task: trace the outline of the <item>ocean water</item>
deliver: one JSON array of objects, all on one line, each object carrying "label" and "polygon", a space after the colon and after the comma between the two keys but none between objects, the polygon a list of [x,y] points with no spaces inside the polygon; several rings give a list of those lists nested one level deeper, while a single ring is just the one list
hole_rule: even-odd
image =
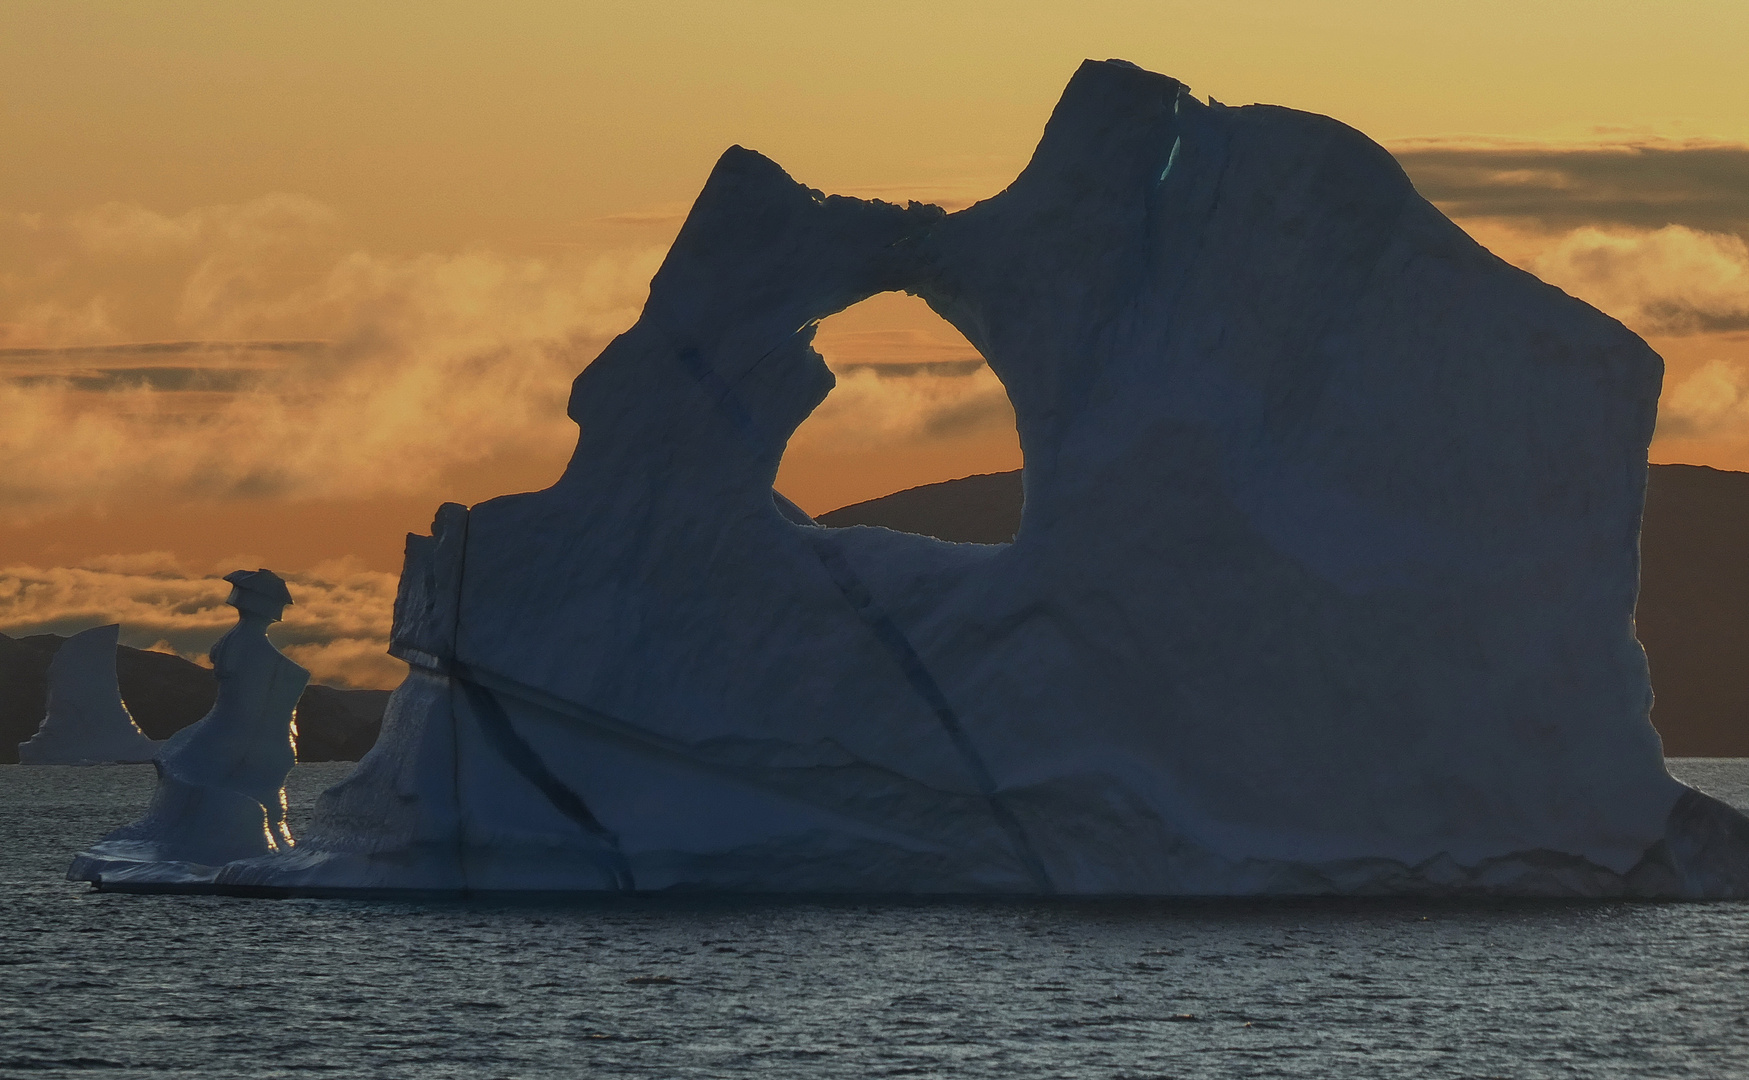
[{"label": "ocean water", "polygon": [[[542,905],[432,904],[107,895],[62,880],[71,853],[142,810],[153,784],[150,766],[83,768],[0,766],[0,1077],[100,1075],[123,1077],[888,1077],[1722,1077],[1749,1077],[1749,903],[1205,902],[801,902],[660,898]],[[1749,808],[1749,760],[1673,759],[1673,773],[1737,806]],[[299,765],[288,786],[296,823],[349,765]]]}]

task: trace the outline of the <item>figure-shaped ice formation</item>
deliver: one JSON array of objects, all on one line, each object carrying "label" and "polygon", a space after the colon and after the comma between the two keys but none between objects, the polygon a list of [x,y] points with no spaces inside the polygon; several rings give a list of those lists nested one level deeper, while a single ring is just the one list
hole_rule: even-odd
[{"label": "figure-shaped ice formation", "polygon": [[293,843],[285,818],[284,780],[295,762],[293,710],[310,677],[307,671],[280,653],[267,639],[266,630],[293,601],[283,580],[269,570],[235,571],[224,578],[234,586],[226,602],[237,608],[240,622],[217,641],[210,654],[218,684],[217,700],[206,717],[168,738],[154,760],[159,784],[144,818],[114,832],[74,860],[68,877],[123,888],[134,876],[154,880],[196,881],[211,877],[211,869],[239,859],[288,851]]},{"label": "figure-shaped ice formation", "polygon": [[37,733],[17,747],[22,764],[72,764],[137,763],[151,760],[159,746],[138,728],[120,696],[116,664],[119,625],[113,624],[87,629],[68,638],[55,653],[48,670],[47,712]]},{"label": "figure-shaped ice formation", "polygon": [[[577,378],[569,409],[581,435],[566,474],[549,490],[440,509],[431,537],[410,537],[391,651],[413,663],[372,753],[320,802],[309,840],[289,855],[224,866],[211,887],[276,891],[629,889],[1130,894],[1428,893],[1742,895],[1749,884],[1749,820],[1668,776],[1651,726],[1646,665],[1633,633],[1639,519],[1662,363],[1615,321],[1493,257],[1419,197],[1388,153],[1339,122],[1279,107],[1202,104],[1176,82],[1120,62],[1087,63],[1070,83],[1029,166],[1006,191],[960,212],[822,196],[740,147],[721,157],[654,282],[642,317]],[[1025,512],[1012,545],[956,545],[875,528],[821,529],[770,491],[785,441],[833,384],[809,343],[815,321],[882,290],[917,293],[979,348],[1010,391],[1025,459]]]}]

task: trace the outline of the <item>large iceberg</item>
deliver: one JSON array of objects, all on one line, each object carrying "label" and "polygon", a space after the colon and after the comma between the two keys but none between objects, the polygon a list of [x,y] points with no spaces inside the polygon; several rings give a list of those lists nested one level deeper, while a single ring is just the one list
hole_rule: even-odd
[{"label": "large iceberg", "polygon": [[56,650],[47,673],[47,709],[37,733],[18,746],[19,761],[24,764],[82,764],[137,763],[150,761],[160,745],[141,732],[120,696],[116,660],[120,626],[112,623],[73,634]]},{"label": "large iceberg", "polygon": [[[218,868],[212,888],[288,893],[418,890],[720,890],[1108,894],[1458,893],[1701,896],[1749,894],[1749,819],[1669,777],[1647,716],[1651,691],[1633,627],[1639,523],[1661,360],[1618,323],[1497,259],[1422,200],[1386,151],[1337,121],[1284,108],[1201,103],[1176,81],[1112,60],[1076,72],[1024,173],[1003,193],[957,213],[821,195],[756,153],[733,147],[718,162],[656,278],[642,317],[577,378],[569,408],[581,437],[566,473],[551,489],[440,510],[430,537],[409,537],[391,651],[414,665],[390,704],[381,740],[350,777],[322,797],[306,844]],[[815,322],[876,292],[916,293],[976,345],[1009,390],[1026,463],[1023,523],[1011,545],[952,544],[877,528],[822,529],[771,490],[785,441],[834,384],[810,342]]]}]

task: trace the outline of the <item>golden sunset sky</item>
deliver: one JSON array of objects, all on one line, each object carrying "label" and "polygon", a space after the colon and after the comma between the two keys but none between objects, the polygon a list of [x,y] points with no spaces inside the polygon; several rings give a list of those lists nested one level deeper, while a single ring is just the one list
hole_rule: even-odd
[{"label": "golden sunset sky", "polygon": [[[731,143],[758,149],[823,191],[960,207],[999,191],[1023,166],[1062,87],[1082,58],[1124,57],[1231,105],[1263,101],[1332,115],[1391,147],[1422,191],[1499,254],[1624,320],[1664,355],[1669,367],[1653,459],[1749,470],[1749,3],[1732,0],[1661,3],[977,3],[803,4],[115,2],[7,0],[0,10],[0,628],[14,636],[123,621],[125,642],[199,653],[231,620],[211,575],[246,565],[281,570],[299,598],[277,640],[323,680],[391,686],[400,666],[381,655],[404,532],[424,531],[437,504],[545,486],[558,475],[576,436],[562,409],[574,375],[637,315],[649,279],[715,158]],[[1004,393],[972,349],[916,300],[881,296],[824,323],[817,342],[840,386],[791,443],[778,486],[813,513],[920,483],[1021,465]]]}]

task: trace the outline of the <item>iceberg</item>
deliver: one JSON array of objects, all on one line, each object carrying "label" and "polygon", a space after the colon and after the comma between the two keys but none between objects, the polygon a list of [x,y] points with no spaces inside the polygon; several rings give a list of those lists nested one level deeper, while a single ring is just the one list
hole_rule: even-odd
[{"label": "iceberg", "polygon": [[47,710],[38,732],[17,747],[21,764],[76,764],[139,763],[151,760],[159,746],[139,729],[120,695],[116,661],[120,625],[98,626],[70,636],[56,651],[49,665]]},{"label": "iceberg", "polygon": [[238,608],[239,623],[217,641],[210,653],[219,686],[217,699],[208,715],[167,739],[153,760],[158,774],[158,784],[144,818],[111,833],[75,858],[67,877],[122,889],[135,879],[150,883],[208,881],[218,868],[235,861],[289,850],[294,844],[286,818],[284,783],[295,761],[295,707],[308,682],[310,673],[281,654],[267,639],[266,630],[292,601],[284,581],[267,569],[235,571],[225,577],[234,586],[226,602]]},{"label": "iceberg", "polygon": [[[319,802],[305,843],[219,866],[202,887],[255,894],[704,890],[1119,895],[1456,894],[1685,897],[1749,895],[1749,819],[1670,777],[1650,723],[1646,660],[1633,632],[1638,533],[1662,361],[1613,320],[1488,253],[1418,195],[1388,152],[1336,120],[1273,106],[1226,107],[1125,62],[1086,62],[1071,80],[1027,168],[1004,192],[959,212],[824,195],[739,146],[720,158],[656,277],[641,317],[577,378],[567,411],[581,429],[574,457],[551,489],[440,509],[429,536],[409,536],[390,651],[411,663],[373,751]],[[786,440],[834,384],[810,342],[818,319],[891,289],[918,294],[984,354],[1012,397],[1025,464],[1022,522],[1011,544],[955,544],[875,527],[823,528],[771,490]]]}]

